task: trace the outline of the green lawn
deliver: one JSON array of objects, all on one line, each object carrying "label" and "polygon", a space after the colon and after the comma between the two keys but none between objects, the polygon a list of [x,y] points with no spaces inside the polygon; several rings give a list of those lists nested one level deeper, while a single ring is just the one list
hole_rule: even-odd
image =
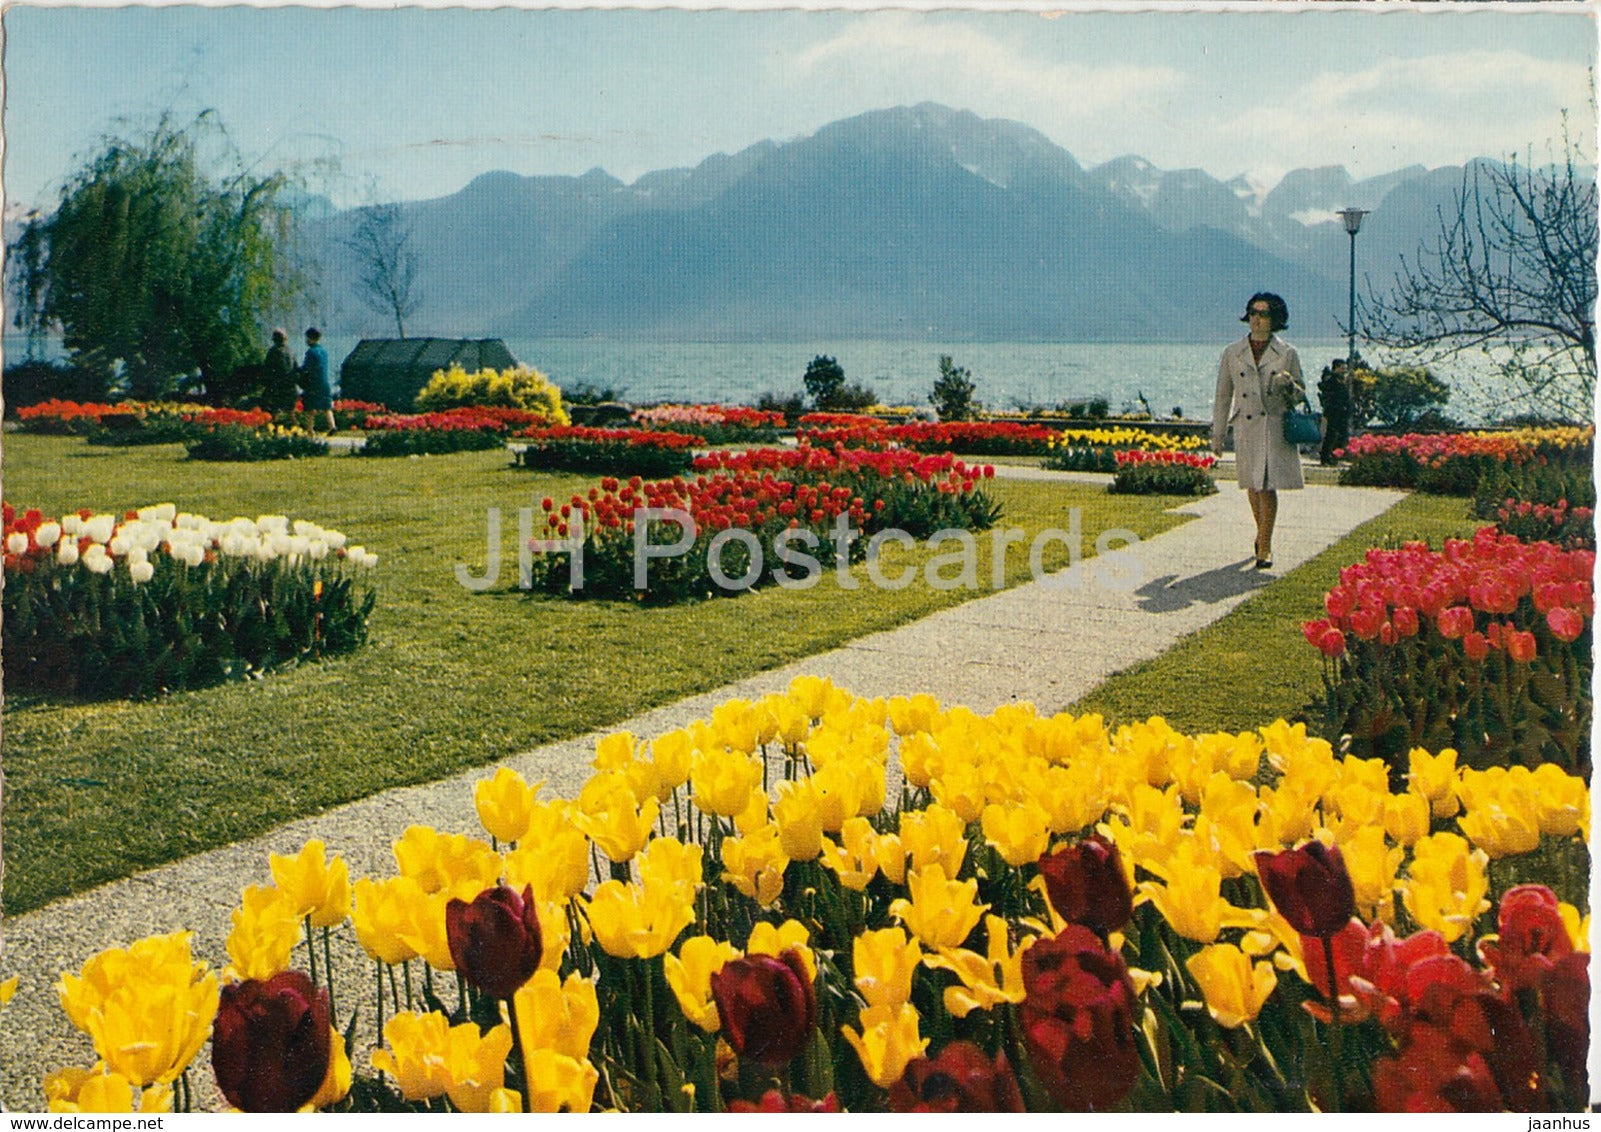
[{"label": "green lawn", "polygon": [[[772,589],[670,610],[531,597],[515,592],[517,510],[548,494],[561,499],[593,481],[514,469],[500,450],[411,459],[326,458],[247,465],[190,463],[177,446],[124,449],[90,448],[82,440],[10,434],[4,440],[5,498],[55,514],[85,506],[109,511],[166,501],[215,519],[280,512],[334,526],[379,555],[380,596],[367,647],[345,658],[153,702],[62,705],[8,697],[4,718],[6,911],[16,913],[119,876],[241,838],[392,786],[429,781],[597,727],[926,615],[984,592],[934,591],[920,584],[890,593],[865,585],[847,594],[826,577],[810,591]],[[994,480],[988,488],[1007,508],[1002,523],[1027,532],[1067,525],[1068,508],[1080,507],[1087,554],[1101,529],[1124,526],[1145,539],[1183,520],[1164,511],[1174,500],[1107,495],[1097,485]],[[455,581],[456,562],[481,570],[486,558],[486,508],[503,510],[502,583],[495,592],[471,594]],[[1008,585],[1027,578],[1026,546],[1009,554]],[[979,538],[979,577],[989,579],[988,538]],[[1066,565],[1066,549],[1053,542],[1046,566]]]},{"label": "green lawn", "polygon": [[[1414,494],[1383,515],[1363,525],[1206,628],[1188,636],[1161,657],[1134,666],[1106,681],[1070,709],[1076,713],[1099,711],[1112,723],[1127,723],[1159,714],[1181,732],[1253,730],[1280,717],[1291,718],[1321,692],[1322,657],[1301,635],[1300,622],[1323,616],[1323,594],[1336,583],[1341,568],[1361,560],[1368,548],[1420,539],[1438,547],[1445,538],[1469,536],[1484,523],[1471,517],[1468,499]],[[1295,505],[1294,494],[1286,497],[1286,507]]]}]

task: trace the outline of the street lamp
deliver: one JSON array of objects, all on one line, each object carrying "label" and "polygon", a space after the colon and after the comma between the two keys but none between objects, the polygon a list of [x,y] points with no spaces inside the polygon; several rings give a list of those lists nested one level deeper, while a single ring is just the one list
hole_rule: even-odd
[{"label": "street lamp", "polygon": [[1356,355],[1354,343],[1355,339],[1354,299],[1355,293],[1355,241],[1364,217],[1369,214],[1369,210],[1348,207],[1338,212],[1350,237],[1348,332],[1348,349],[1347,364],[1348,370],[1354,368]]}]

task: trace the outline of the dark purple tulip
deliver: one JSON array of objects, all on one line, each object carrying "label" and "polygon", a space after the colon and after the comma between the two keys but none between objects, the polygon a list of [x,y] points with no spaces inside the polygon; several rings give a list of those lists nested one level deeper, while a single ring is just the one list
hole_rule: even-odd
[{"label": "dark purple tulip", "polygon": [[453,963],[468,983],[494,998],[509,999],[538,970],[542,954],[542,934],[530,885],[521,896],[506,886],[483,890],[471,903],[453,898],[446,906],[446,936]]},{"label": "dark purple tulip", "polygon": [[725,1036],[737,1054],[775,1068],[784,1066],[803,1050],[816,1024],[816,998],[810,977],[800,953],[792,949],[778,956],[752,955],[730,961],[711,977],[711,988]]},{"label": "dark purple tulip", "polygon": [[1338,934],[1355,913],[1354,889],[1339,849],[1327,847],[1314,839],[1301,848],[1274,853],[1263,851],[1254,855],[1260,882],[1278,912],[1300,934],[1326,939]]},{"label": "dark purple tulip", "polygon": [[295,1112],[315,1096],[327,1073],[331,1047],[330,1008],[326,991],[316,988],[304,973],[288,970],[265,980],[250,980],[222,987],[213,1033],[213,1066],[220,1090],[231,1105],[246,1112]]},{"label": "dark purple tulip", "polygon": [[1075,845],[1061,848],[1040,858],[1038,865],[1046,884],[1052,905],[1064,920],[1086,926],[1104,936],[1123,927],[1132,916],[1132,896],[1116,845],[1099,835],[1091,835]]}]

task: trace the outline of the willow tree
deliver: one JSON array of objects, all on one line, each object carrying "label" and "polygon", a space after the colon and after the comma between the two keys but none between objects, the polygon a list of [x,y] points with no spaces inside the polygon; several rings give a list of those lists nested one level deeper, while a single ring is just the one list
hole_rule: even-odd
[{"label": "willow tree", "polygon": [[133,395],[153,398],[194,377],[214,390],[240,366],[259,360],[269,317],[289,309],[305,282],[292,257],[293,213],[281,202],[288,179],[280,172],[260,174],[246,167],[208,111],[181,128],[164,118],[144,137],[107,139],[101,152],[66,180],[54,212],[36,223],[42,250],[43,295],[35,317],[58,331],[74,365],[102,374],[108,385],[119,366]]}]

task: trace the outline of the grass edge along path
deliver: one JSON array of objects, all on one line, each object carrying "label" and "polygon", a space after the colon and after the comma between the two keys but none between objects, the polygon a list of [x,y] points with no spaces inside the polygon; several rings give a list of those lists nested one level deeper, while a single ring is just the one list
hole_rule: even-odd
[{"label": "grass edge along path", "polygon": [[[109,508],[169,500],[216,517],[275,509],[341,529],[380,555],[380,596],[368,645],[350,656],[154,701],[69,704],[7,700],[5,718],[5,909],[12,914],[395,787],[435,781],[542,745],[618,724],[640,713],[907,623],[990,592],[989,538],[978,537],[980,590],[938,592],[921,583],[895,593],[874,590],[855,568],[861,587],[845,602],[828,576],[810,592],[766,589],[739,597],[665,609],[522,596],[506,582],[490,593],[468,594],[453,580],[452,562],[483,568],[483,505],[580,490],[593,480],[510,469],[499,451],[390,462],[331,457],[276,466],[195,467],[166,450],[108,453],[69,439],[7,437],[6,489],[21,504],[57,509],[74,500]],[[1110,496],[1096,484],[996,479],[992,489],[1009,507],[1001,522],[1030,532],[1067,525],[1069,507],[1082,507],[1086,555],[1100,530],[1121,525],[1147,537],[1187,521],[1174,498]],[[1007,588],[1028,580],[1026,547],[1008,555]],[[1067,565],[1064,546],[1047,547],[1046,569]],[[502,570],[515,578],[515,553]]]},{"label": "grass edge along path", "polygon": [[1113,727],[1159,715],[1181,733],[1252,731],[1279,718],[1292,719],[1322,693],[1322,656],[1301,636],[1301,622],[1323,616],[1323,595],[1337,582],[1341,568],[1361,561],[1368,549],[1424,539],[1437,548],[1445,537],[1467,537],[1486,523],[1469,515],[1470,500],[1412,493],[1383,514],[1358,527],[1313,558],[1283,576],[1210,625],[1183,638],[1160,657],[1138,663],[1112,677],[1066,709],[1076,716],[1098,711]]}]

